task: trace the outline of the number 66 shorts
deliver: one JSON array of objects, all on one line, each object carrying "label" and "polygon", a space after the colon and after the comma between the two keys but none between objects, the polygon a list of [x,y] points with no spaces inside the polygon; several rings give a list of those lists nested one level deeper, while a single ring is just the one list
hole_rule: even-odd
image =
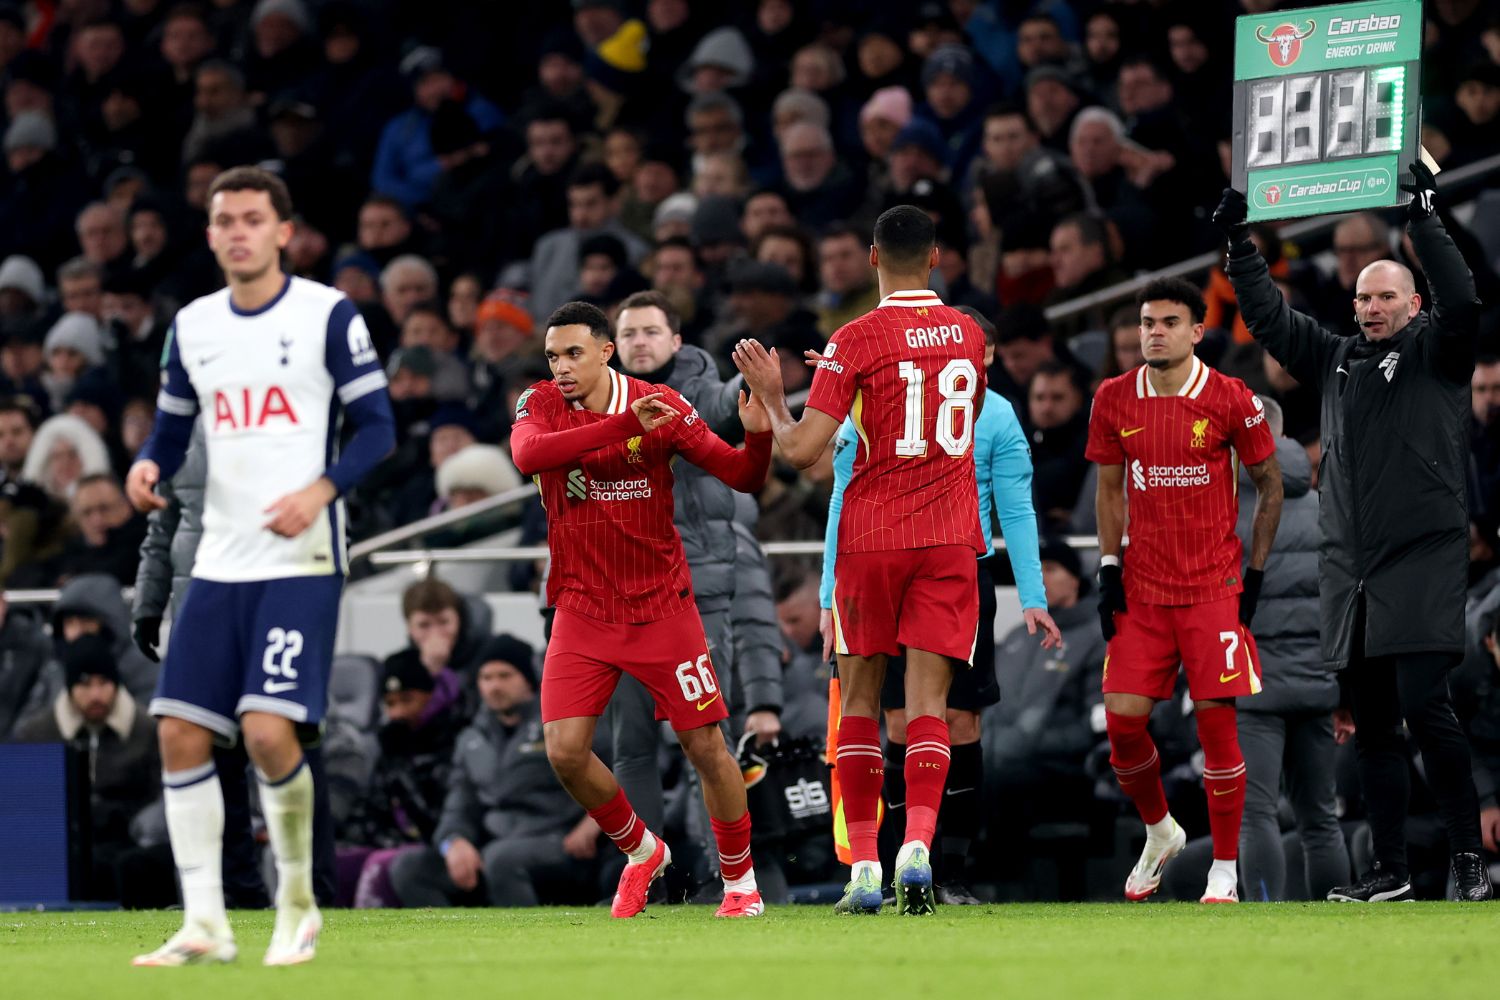
[{"label": "number 66 shorts", "polygon": [[1239,597],[1234,596],[1217,601],[1185,606],[1160,606],[1131,601],[1127,612],[1115,614],[1116,635],[1108,644],[1102,688],[1104,693],[1138,694],[1162,701],[1173,696],[1179,663],[1186,672],[1190,694],[1196,700],[1223,699],[1256,694],[1261,690],[1260,663],[1251,631],[1239,623]]},{"label": "number 66 shorts", "polygon": [[708,650],[708,643],[695,605],[669,618],[646,623],[608,623],[562,608],[557,610],[543,668],[541,691],[543,723],[574,717],[602,716],[622,673],[635,677],[650,693],[656,705],[656,718],[668,720],[674,731],[681,732],[720,722],[729,714]]},{"label": "number 66 shorts", "polygon": [[193,578],[189,583],[179,612],[172,624],[165,660],[149,714],[177,718],[200,725],[231,741],[237,736],[239,715],[259,711],[313,726],[323,720],[344,576],[334,574],[244,582],[222,582]]}]

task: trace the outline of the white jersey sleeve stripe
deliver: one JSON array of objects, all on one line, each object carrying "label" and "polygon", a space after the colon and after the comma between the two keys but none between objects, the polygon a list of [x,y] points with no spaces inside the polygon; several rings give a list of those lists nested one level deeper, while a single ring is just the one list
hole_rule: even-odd
[{"label": "white jersey sleeve stripe", "polygon": [[347,405],[364,396],[385,387],[387,383],[387,379],[383,371],[376,370],[360,376],[353,380],[338,387],[338,394],[341,402]]}]

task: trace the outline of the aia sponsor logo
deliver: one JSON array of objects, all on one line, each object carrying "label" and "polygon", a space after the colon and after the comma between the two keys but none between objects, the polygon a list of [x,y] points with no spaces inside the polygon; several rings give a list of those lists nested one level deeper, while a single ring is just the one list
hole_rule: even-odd
[{"label": "aia sponsor logo", "polygon": [[263,429],[280,423],[292,427],[300,426],[300,420],[281,387],[272,385],[262,391],[243,386],[238,392],[217,390],[214,399],[213,432],[218,433]]}]

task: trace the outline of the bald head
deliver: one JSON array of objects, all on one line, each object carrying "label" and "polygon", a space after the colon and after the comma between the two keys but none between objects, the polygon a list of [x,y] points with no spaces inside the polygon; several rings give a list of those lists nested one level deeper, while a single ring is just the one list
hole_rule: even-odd
[{"label": "bald head", "polygon": [[1406,266],[1395,261],[1381,260],[1367,265],[1358,275],[1354,304],[1356,319],[1366,337],[1371,340],[1382,340],[1400,332],[1420,311],[1421,301],[1415,290],[1413,274]]}]

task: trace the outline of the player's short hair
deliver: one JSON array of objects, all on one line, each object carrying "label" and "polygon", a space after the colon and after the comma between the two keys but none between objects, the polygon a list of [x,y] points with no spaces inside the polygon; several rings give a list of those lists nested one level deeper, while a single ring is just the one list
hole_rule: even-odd
[{"label": "player's short hair", "polygon": [[569,177],[567,184],[568,189],[588,187],[597,185],[601,188],[606,197],[612,197],[620,190],[620,181],[603,163],[589,162],[578,166]]},{"label": "player's short hair", "polygon": [[681,317],[666,295],[656,290],[644,290],[630,294],[620,303],[617,315],[628,309],[655,308],[662,312],[672,333],[680,334]]},{"label": "player's short hair", "polygon": [[293,216],[292,199],[287,185],[280,177],[261,167],[247,165],[234,167],[220,173],[211,183],[208,194],[209,203],[219,192],[261,191],[267,194],[280,222],[291,221]]},{"label": "player's short hair", "polygon": [[959,305],[954,307],[957,311],[966,315],[973,319],[983,332],[987,346],[993,346],[997,344],[998,333],[995,324],[976,308],[968,305]]},{"label": "player's short hair", "polygon": [[1137,309],[1150,301],[1165,301],[1179,303],[1188,308],[1194,324],[1203,323],[1206,315],[1206,305],[1198,287],[1185,279],[1177,277],[1164,277],[1151,280],[1141,289],[1136,298]]},{"label": "player's short hair", "polygon": [[612,341],[612,331],[610,322],[607,316],[598,306],[582,301],[570,301],[555,309],[548,318],[545,325],[547,329],[564,326],[579,325],[587,326],[594,337],[599,340]]},{"label": "player's short hair", "polygon": [[402,617],[407,620],[417,613],[436,614],[446,610],[451,610],[462,614],[463,600],[451,585],[440,579],[428,578],[416,582],[406,589],[402,596]]},{"label": "player's short hair", "polygon": [[874,243],[882,260],[896,267],[925,267],[936,241],[936,228],[932,219],[925,211],[912,205],[898,205],[884,211],[877,220],[874,229]]}]

